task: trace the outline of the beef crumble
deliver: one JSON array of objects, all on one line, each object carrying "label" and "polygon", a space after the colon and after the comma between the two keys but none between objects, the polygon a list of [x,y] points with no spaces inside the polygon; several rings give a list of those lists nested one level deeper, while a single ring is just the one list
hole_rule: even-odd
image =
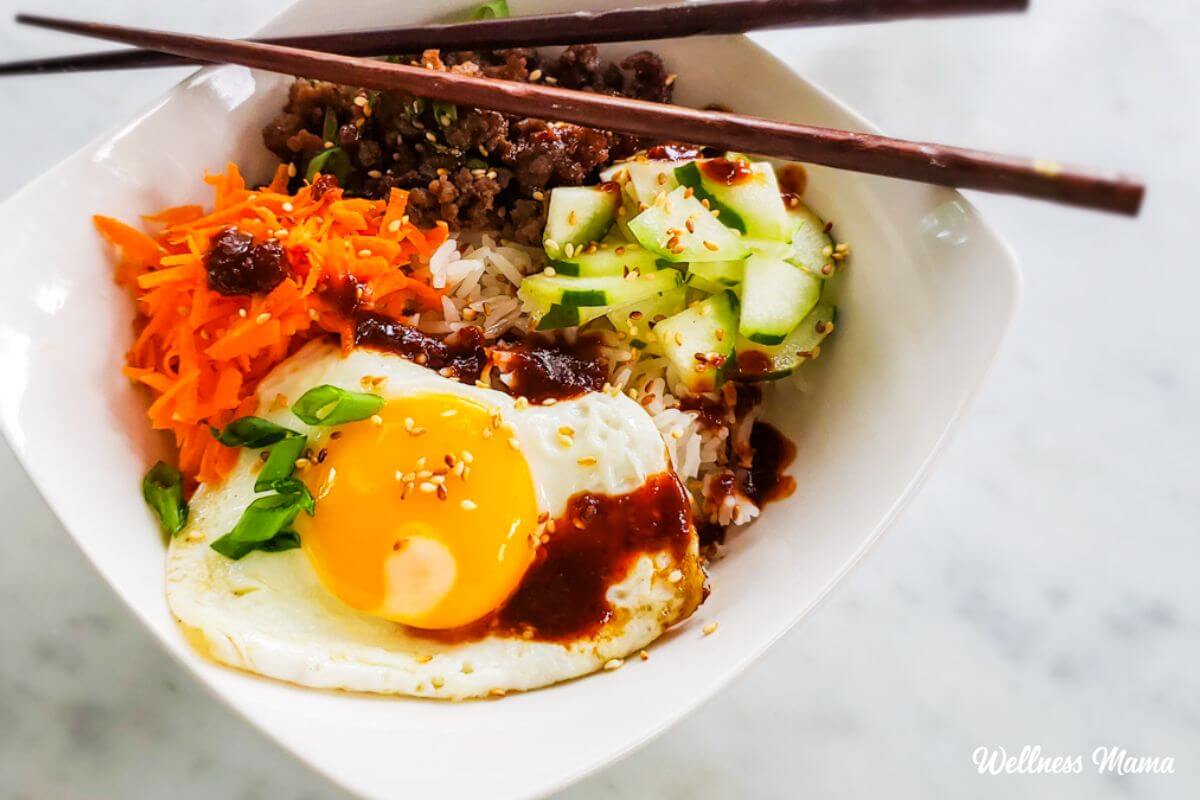
[{"label": "beef crumble", "polygon": [[[409,190],[408,211],[416,225],[429,226],[442,219],[455,228],[492,229],[528,245],[539,242],[544,223],[547,190],[556,186],[584,184],[604,166],[650,144],[630,135],[426,101],[401,92],[377,92],[304,79],[293,82],[285,109],[262,130],[265,145],[283,160],[296,166],[299,181],[305,178],[311,159],[329,149],[324,134],[332,130],[331,144],[345,152],[354,171],[342,178],[346,189],[370,198],[385,198],[393,187]],[[594,45],[575,45],[553,58],[543,58],[533,49],[447,53],[432,51],[401,61],[430,69],[523,82],[542,82],[567,88],[660,102],[671,102],[674,79],[656,54],[642,51],[617,62],[602,61]]]}]

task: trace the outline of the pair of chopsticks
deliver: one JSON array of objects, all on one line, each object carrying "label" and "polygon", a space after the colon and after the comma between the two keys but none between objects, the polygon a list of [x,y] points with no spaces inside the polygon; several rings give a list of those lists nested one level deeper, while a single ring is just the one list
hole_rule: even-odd
[{"label": "pair of chopsticks", "polygon": [[427,98],[528,117],[547,118],[659,140],[679,141],[939,185],[1018,195],[1133,216],[1139,212],[1145,187],[1135,178],[1064,166],[1053,161],[1006,156],[966,149],[790,123],[718,111],[700,110],[547,86],[479,78],[357,57],[430,48],[463,49],[631,40],[742,32],[766,27],[872,21],[1025,8],[1027,0],[736,0],[649,8],[485,20],[467,23],[318,35],[269,41],[239,41],[29,15],[16,18],[25,24],[134,45],[142,50],[0,66],[0,74],[32,71],[40,63],[45,71],[197,62],[227,63],[371,89],[404,91]]}]

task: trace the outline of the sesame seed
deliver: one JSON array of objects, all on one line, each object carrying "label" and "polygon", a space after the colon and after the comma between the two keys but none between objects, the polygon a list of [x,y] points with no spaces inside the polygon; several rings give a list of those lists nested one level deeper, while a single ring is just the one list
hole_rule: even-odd
[{"label": "sesame seed", "polygon": [[558,442],[561,446],[565,448],[569,448],[573,446],[573,441],[571,437],[560,433],[558,437]]},{"label": "sesame seed", "polygon": [[371,251],[365,248],[358,251],[357,256],[360,258],[366,258],[372,255]]},{"label": "sesame seed", "polygon": [[372,169],[367,172],[368,177],[373,179],[377,179],[381,178],[383,174],[380,170]]},{"label": "sesame seed", "polygon": [[437,138],[434,133],[430,131],[426,131],[425,137],[428,141],[432,142],[436,142]]},{"label": "sesame seed", "polygon": [[581,466],[594,466],[597,462],[597,458],[593,456],[585,456],[578,459],[577,463]]},{"label": "sesame seed", "polygon": [[577,224],[578,220],[577,214],[575,210],[571,210],[568,215],[568,224],[573,226]]},{"label": "sesame seed", "polygon": [[614,658],[609,660],[603,665],[603,669],[607,671],[613,671],[620,668],[624,662],[621,658]]},{"label": "sesame seed", "polygon": [[718,244],[709,240],[703,240],[703,246],[707,249],[711,251],[716,251],[720,249]]},{"label": "sesame seed", "polygon": [[543,201],[545,198],[545,193],[539,190],[533,192],[532,197],[537,201]]},{"label": "sesame seed", "polygon": [[649,652],[643,649],[639,654],[639,658],[643,661],[648,660],[649,656]]},{"label": "sesame seed", "polygon": [[528,77],[529,81],[534,82],[540,80],[543,76],[543,71],[540,69],[535,69],[529,73]]},{"label": "sesame seed", "polygon": [[671,431],[670,435],[673,439],[678,440],[682,438],[684,434],[683,428],[676,428]]},{"label": "sesame seed", "polygon": [[289,177],[295,177],[297,174],[297,166],[293,163],[289,163],[287,170]]},{"label": "sesame seed", "polygon": [[527,398],[521,396],[516,399],[514,405],[515,409],[523,409],[527,408],[529,404]]},{"label": "sesame seed", "polygon": [[301,457],[295,460],[294,465],[297,469],[307,469],[311,464],[310,459]]},{"label": "sesame seed", "polygon": [[515,437],[510,437],[508,440],[509,445],[515,450],[520,450],[520,444],[519,440]]},{"label": "sesame seed", "polygon": [[478,507],[476,503],[468,499],[464,499],[460,504],[463,509],[469,511],[474,510]]},{"label": "sesame seed", "polygon": [[380,415],[376,414],[371,416],[371,422],[376,426],[382,426],[383,422],[383,418]]},{"label": "sesame seed", "polygon": [[550,251],[555,251],[559,249],[559,245],[555,240],[551,239],[544,239],[544,246],[545,250]]},{"label": "sesame seed", "polygon": [[474,456],[472,452],[468,450],[464,450],[461,455],[461,460],[467,464],[470,464],[474,462]]},{"label": "sesame seed", "polygon": [[441,689],[444,685],[444,679],[440,676],[433,676],[431,679],[431,683],[434,689]]},{"label": "sesame seed", "polygon": [[543,406],[554,406],[558,401],[554,398],[545,398],[542,403]]},{"label": "sesame seed", "polygon": [[714,621],[705,625],[702,630],[702,634],[705,636],[709,636],[717,630],[719,623]]},{"label": "sesame seed", "polygon": [[671,571],[667,578],[668,581],[673,584],[681,581],[683,576],[682,572],[677,569]]},{"label": "sesame seed", "polygon": [[368,101],[366,96],[360,95],[355,97],[353,101],[356,106],[362,107],[367,105]]},{"label": "sesame seed", "polygon": [[256,317],[256,324],[263,324],[270,320],[271,316],[270,312],[263,312]]},{"label": "sesame seed", "polygon": [[557,273],[555,268],[550,266],[546,266],[544,270],[544,274],[549,277],[554,277]]},{"label": "sesame seed", "polygon": [[693,217],[688,217],[685,222],[685,226],[689,233],[695,233],[695,225]]},{"label": "sesame seed", "polygon": [[278,239],[285,238],[288,234],[288,230],[285,228],[280,228],[273,232],[273,236]]},{"label": "sesame seed", "polygon": [[399,220],[392,220],[389,224],[387,228],[388,231],[394,233],[399,231],[401,227],[401,224]]},{"label": "sesame seed", "polygon": [[433,483],[429,482],[422,482],[418,487],[419,491],[423,493],[429,494],[434,493],[437,489],[437,485]]},{"label": "sesame seed", "polygon": [[334,146],[332,142],[323,142],[323,148],[326,149],[332,149],[333,147]]},{"label": "sesame seed", "polygon": [[493,430],[490,428],[484,428],[482,431],[482,436],[486,439],[490,439],[493,435]]},{"label": "sesame seed", "polygon": [[568,436],[573,436],[575,432],[573,428],[567,425],[563,425],[558,428],[558,434]]},{"label": "sesame seed", "polygon": [[293,211],[295,206],[290,202],[284,202],[281,207],[283,211],[289,213]]},{"label": "sesame seed", "polygon": [[457,410],[453,409],[448,409],[441,412],[441,416],[446,418],[455,416],[457,414]]}]

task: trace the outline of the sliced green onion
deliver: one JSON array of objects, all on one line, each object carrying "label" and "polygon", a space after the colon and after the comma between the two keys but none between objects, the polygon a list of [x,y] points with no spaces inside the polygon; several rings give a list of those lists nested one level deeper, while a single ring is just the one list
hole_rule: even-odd
[{"label": "sliced green onion", "polygon": [[294,470],[296,460],[300,458],[307,444],[307,436],[289,430],[286,436],[275,444],[257,477],[254,488],[259,492],[276,489],[276,484],[291,478]]},{"label": "sliced green onion", "polygon": [[225,446],[257,448],[265,447],[280,441],[289,435],[299,435],[286,428],[256,416],[245,416],[232,421],[222,430],[210,428],[214,437]]},{"label": "sliced green onion", "polygon": [[281,495],[288,497],[311,517],[315,514],[315,501],[307,485],[302,481],[296,478],[288,478],[275,483],[273,488]]},{"label": "sliced green onion", "polygon": [[383,405],[384,399],[374,394],[346,391],[335,386],[326,384],[309,390],[294,403],[291,410],[300,419],[308,425],[338,425],[366,419],[377,413]]},{"label": "sliced green onion", "polygon": [[273,494],[254,500],[247,508],[232,531],[221,537],[211,544],[212,549],[233,560],[239,560],[249,553],[263,548],[280,534],[290,530],[291,524],[301,509],[295,495]]},{"label": "sliced green onion", "polygon": [[325,113],[323,124],[323,140],[327,142],[336,143],[336,140],[339,127],[336,113],[333,108],[327,107]]},{"label": "sliced green onion", "polygon": [[353,165],[348,154],[339,147],[333,147],[321,151],[310,159],[306,172],[306,178],[310,183],[321,173],[333,174],[338,179],[339,185],[345,186],[353,172]]},{"label": "sliced green onion", "polygon": [[505,18],[510,16],[507,0],[489,0],[476,8],[472,15],[472,19],[476,20],[494,18]]},{"label": "sliced green onion", "polygon": [[281,552],[293,549],[298,549],[301,545],[299,535],[293,530],[285,530],[265,542],[258,545],[257,549],[264,552]]},{"label": "sliced green onion", "polygon": [[183,497],[183,477],[176,468],[159,460],[146,474],[143,480],[142,488],[145,501],[156,514],[163,530],[169,535],[177,534],[185,527],[188,516],[188,506]]}]

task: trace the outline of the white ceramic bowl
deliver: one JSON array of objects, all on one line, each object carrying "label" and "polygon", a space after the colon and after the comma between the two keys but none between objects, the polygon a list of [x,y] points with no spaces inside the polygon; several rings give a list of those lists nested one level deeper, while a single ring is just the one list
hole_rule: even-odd
[{"label": "white ceramic bowl", "polygon": [[[820,361],[805,367],[806,393],[776,393],[772,418],[798,443],[797,493],[732,540],[729,555],[712,571],[713,594],[692,620],[657,643],[648,662],[501,701],[452,704],[311,691],[247,675],[206,661],[186,643],[163,601],[163,543],[139,496],[140,477],[163,447],[144,422],[144,401],[119,374],[130,337],[131,303],[112,282],[109,256],[89,222],[95,211],[130,220],[165,205],[210,200],[200,177],[234,159],[249,176],[266,176],[269,162],[258,131],[282,103],[285,79],[228,66],[195,74],[133,121],[76,154],[0,207],[0,416],[6,436],[49,504],[102,575],[158,640],[217,695],[309,764],[351,790],[370,796],[509,798],[544,794],[581,777],[660,732],[719,689],[816,605],[877,539],[911,495],[986,372],[1015,309],[1019,279],[1012,255],[961,196],[948,190],[811,168],[808,199],[855,249],[844,280],[838,330]],[[722,103],[742,112],[855,129],[870,126],[742,36],[654,43],[680,77],[678,100],[686,104]],[[437,0],[364,0],[351,4],[301,0],[271,26],[272,33],[435,19],[445,14]],[[587,7],[587,0],[517,0],[521,12]],[[719,632],[703,638],[700,628],[719,619]]]}]

